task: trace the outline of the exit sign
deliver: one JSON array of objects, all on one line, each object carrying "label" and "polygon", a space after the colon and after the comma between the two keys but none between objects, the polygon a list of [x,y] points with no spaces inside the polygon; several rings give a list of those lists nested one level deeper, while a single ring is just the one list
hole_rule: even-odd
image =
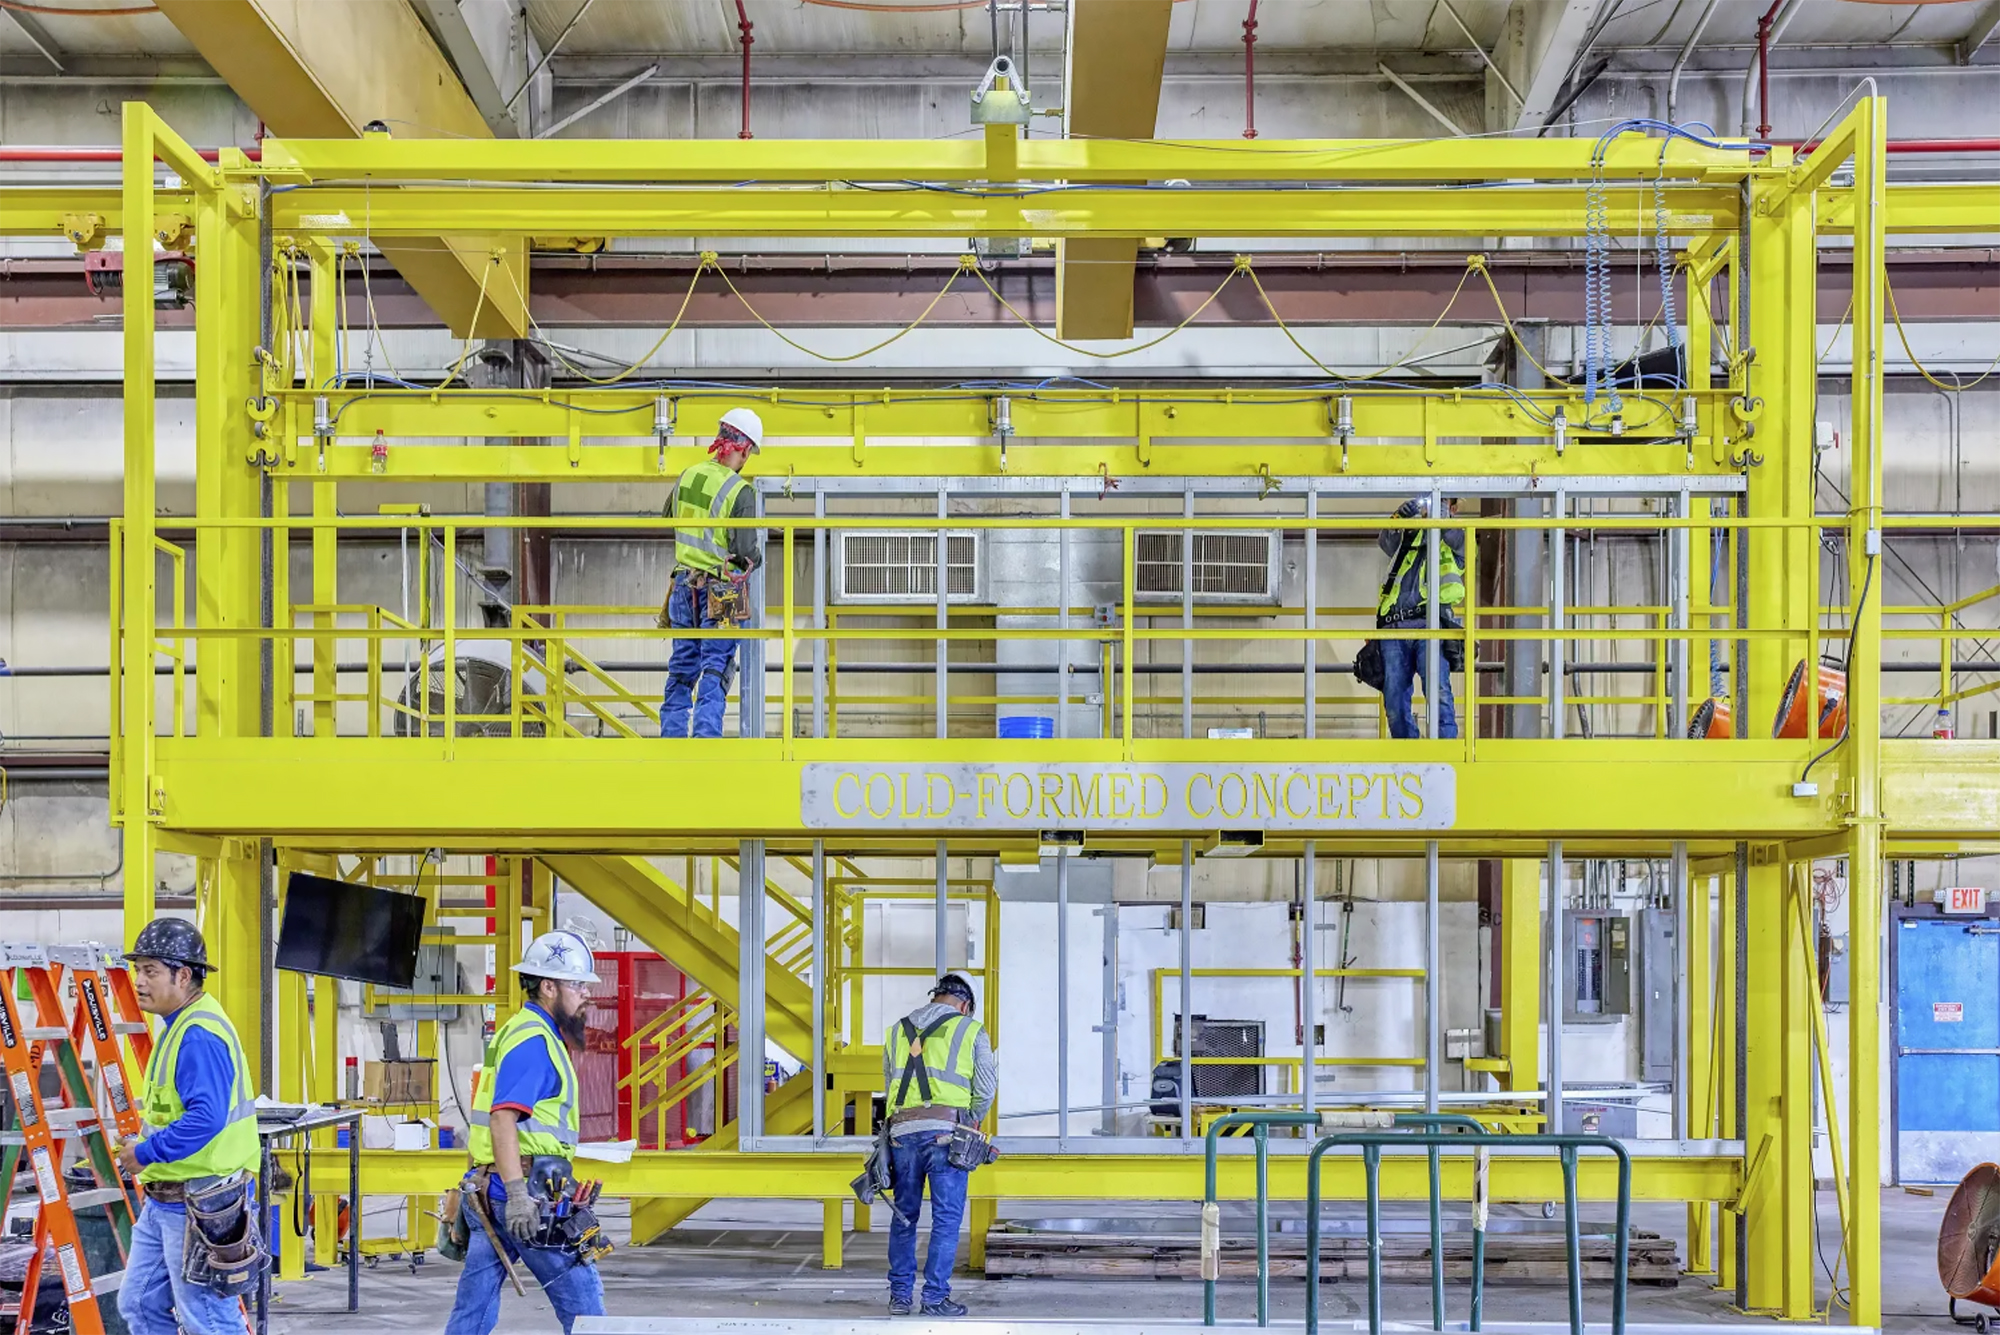
[{"label": "exit sign", "polygon": [[1987,892],[1984,887],[1958,886],[1938,890],[1938,900],[1945,914],[1979,915],[1985,913]]}]

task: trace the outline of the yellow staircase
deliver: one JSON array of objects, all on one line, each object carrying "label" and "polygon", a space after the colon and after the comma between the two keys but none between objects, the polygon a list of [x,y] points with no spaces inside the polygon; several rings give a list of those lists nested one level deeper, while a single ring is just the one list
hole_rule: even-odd
[{"label": "yellow staircase", "polygon": [[[559,878],[678,968],[732,1014],[739,1006],[740,937],[735,927],[723,921],[689,891],[641,857],[554,853],[541,858]],[[772,941],[766,957],[766,1037],[810,1068],[818,1066],[812,1055],[811,985],[797,971],[810,957],[810,913],[778,885],[767,882],[766,889],[794,918]],[[803,1134],[812,1126],[811,1092],[819,1076],[807,1068],[765,1099],[765,1132],[775,1135]],[[657,1197],[632,1199],[632,1244],[643,1246],[688,1217],[707,1200],[699,1197]],[[727,1153],[736,1149],[739,1128],[732,1120],[691,1153]],[[807,947],[801,959],[797,946],[802,923]]]}]

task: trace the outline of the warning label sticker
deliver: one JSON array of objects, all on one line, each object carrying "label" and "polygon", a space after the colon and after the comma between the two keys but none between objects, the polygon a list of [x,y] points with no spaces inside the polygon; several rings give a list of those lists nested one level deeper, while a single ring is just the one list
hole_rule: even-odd
[{"label": "warning label sticker", "polygon": [[1935,1023],[1963,1023],[1963,1003],[1955,1002],[1938,1002],[1933,1004],[1933,1019]]},{"label": "warning label sticker", "polygon": [[54,1168],[50,1151],[44,1147],[38,1147],[32,1151],[33,1167],[42,1201],[51,1203],[61,1198],[61,1190]]},{"label": "warning label sticker", "polygon": [[57,1248],[56,1252],[62,1272],[66,1294],[73,1301],[89,1295],[82,1268],[74,1247],[65,1245]]}]

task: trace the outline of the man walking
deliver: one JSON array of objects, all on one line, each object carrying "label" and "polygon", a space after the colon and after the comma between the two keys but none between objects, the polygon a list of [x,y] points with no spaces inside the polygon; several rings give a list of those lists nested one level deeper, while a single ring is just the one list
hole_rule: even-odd
[{"label": "man walking", "polygon": [[[1428,642],[1422,638],[1380,640],[1384,681],[1383,689],[1391,736],[1410,740],[1421,736],[1412,709],[1413,684],[1422,675],[1426,693],[1437,698],[1437,737],[1458,737],[1450,672],[1463,666],[1463,650],[1456,639],[1439,639],[1437,681],[1430,681]],[[1418,528],[1391,528],[1380,531],[1377,544],[1392,560],[1382,585],[1378,609],[1378,627],[1388,629],[1428,628],[1430,595],[1426,530]],[[1439,571],[1438,624],[1441,629],[1464,629],[1455,609],[1464,603],[1464,529],[1444,529],[1438,543]],[[1429,518],[1429,499],[1416,497],[1401,504],[1392,516],[1397,519]],[[1457,516],[1457,498],[1445,498],[1446,513]]]},{"label": "man walking", "polygon": [[539,1281],[567,1335],[577,1317],[604,1315],[603,1285],[592,1256],[564,1231],[562,1219],[578,1213],[557,1211],[575,1185],[570,1158],[579,1139],[578,1083],[569,1048],[582,1046],[590,984],[598,982],[590,949],[574,932],[553,931],[536,938],[525,951],[517,970],[527,1002],[495,1034],[480,1069],[467,1138],[473,1167],[464,1186],[461,1209],[470,1213],[464,1265],[444,1335],[490,1335],[498,1323],[502,1282],[513,1261],[523,1262]]},{"label": "man walking", "polygon": [[889,1314],[906,1316],[912,1311],[916,1272],[916,1235],[926,1184],[931,1197],[931,1229],[922,1290],[922,1315],[937,1317],[965,1316],[967,1309],[950,1298],[950,1275],[954,1270],[970,1172],[949,1162],[948,1151],[955,1128],[976,1126],[990,1109],[997,1091],[998,1065],[985,1029],[972,1015],[976,1002],[970,984],[957,974],[945,974],[933,988],[930,1000],[893,1026],[884,1044],[884,1072],[893,1174],[893,1204],[889,1240]]},{"label": "man walking", "polygon": [[[759,414],[743,406],[724,412],[708,460],[692,465],[681,474],[665,512],[675,520],[675,565],[663,619],[665,627],[679,631],[748,624],[747,575],[762,562],[760,534],[752,527],[723,528],[711,522],[720,518],[748,519],[754,516],[754,491],[740,473],[749,456],[760,452],[764,429]],[[739,642],[733,639],[676,637],[672,646],[661,714],[661,737],[688,738],[691,712],[694,738],[720,738]]]},{"label": "man walking", "polygon": [[[252,1081],[237,1033],[220,1004],[203,991],[209,966],[203,937],[191,923],[165,917],[143,927],[128,955],[136,998],[142,1011],[165,1018],[145,1073],[139,1100],[145,1129],[143,1137],[120,1145],[117,1161],[144,1186],[145,1201],[133,1231],[116,1307],[133,1335],[245,1335],[247,1325],[239,1297],[242,1285],[254,1281],[264,1259],[248,1211],[248,1193],[260,1158]],[[231,1250],[227,1277],[216,1270],[208,1243],[213,1239]],[[190,1228],[189,1198],[198,1202],[199,1224]],[[187,1251],[199,1253],[190,1267]]]}]

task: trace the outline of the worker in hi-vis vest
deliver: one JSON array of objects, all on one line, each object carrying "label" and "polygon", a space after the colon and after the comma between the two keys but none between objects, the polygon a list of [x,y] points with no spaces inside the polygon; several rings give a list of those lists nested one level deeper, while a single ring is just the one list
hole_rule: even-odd
[{"label": "worker in hi-vis vest", "polygon": [[[145,1201],[135,1226],[116,1303],[132,1335],[240,1335],[248,1329],[239,1297],[268,1259],[260,1231],[251,1226],[248,1197],[260,1159],[252,1079],[236,1030],[218,1002],[203,992],[210,966],[202,936],[192,923],[164,917],[144,926],[127,958],[139,1008],[164,1018],[138,1094],[144,1133],[120,1145],[117,1162],[144,1187]],[[215,1258],[217,1247],[229,1249],[227,1265]]]},{"label": "worker in hi-vis vest", "polygon": [[[750,623],[747,577],[762,561],[762,535],[752,526],[724,528],[711,522],[721,518],[746,519],[755,516],[754,488],[739,474],[749,456],[760,452],[764,431],[760,416],[747,406],[724,412],[708,459],[690,466],[679,477],[665,511],[675,522],[675,565],[661,621],[664,628],[709,630]],[[669,658],[661,716],[661,737],[680,738],[692,737],[720,738],[739,642],[733,639],[676,637]]]},{"label": "worker in hi-vis vest", "polygon": [[[1464,668],[1462,638],[1442,635],[1438,642],[1436,682],[1430,680],[1428,641],[1417,638],[1381,640],[1384,700],[1392,738],[1414,739],[1422,736],[1412,709],[1414,680],[1424,676],[1426,692],[1437,697],[1437,737],[1446,739],[1459,737],[1450,674]],[[1377,627],[1403,630],[1428,627],[1432,597],[1429,587],[1428,542],[1425,528],[1386,528],[1378,534],[1378,546],[1392,559],[1380,590]],[[1464,629],[1457,610],[1465,601],[1464,568],[1465,530],[1442,530],[1437,545],[1439,562],[1438,625],[1441,629]],[[1414,498],[1401,504],[1392,516],[1396,519],[1429,518],[1429,498]],[[1444,508],[1450,517],[1458,514],[1458,498],[1444,498]]]},{"label": "worker in hi-vis vest", "polygon": [[558,929],[530,942],[517,968],[526,1003],[501,1026],[486,1049],[472,1105],[468,1142],[473,1167],[463,1185],[458,1211],[469,1216],[464,1262],[445,1335],[489,1335],[498,1323],[502,1284],[514,1261],[523,1262],[539,1281],[567,1335],[577,1317],[604,1315],[603,1284],[593,1259],[564,1229],[574,1211],[565,1207],[574,1184],[571,1157],[579,1140],[579,1083],[569,1050],[582,1048],[591,984],[598,982],[591,950],[576,933]]},{"label": "worker in hi-vis vest", "polygon": [[968,1309],[951,1299],[950,1278],[955,1265],[970,1170],[952,1165],[947,1156],[955,1128],[978,1125],[991,1107],[998,1087],[998,1063],[985,1028],[972,1015],[976,1001],[971,986],[960,975],[946,974],[933,988],[930,1001],[894,1025],[885,1038],[883,1066],[893,1174],[893,1209],[888,1240],[890,1315],[910,1314],[917,1271],[916,1234],[927,1182],[931,1200],[931,1231],[923,1275],[921,1310],[925,1316],[963,1316]]}]

